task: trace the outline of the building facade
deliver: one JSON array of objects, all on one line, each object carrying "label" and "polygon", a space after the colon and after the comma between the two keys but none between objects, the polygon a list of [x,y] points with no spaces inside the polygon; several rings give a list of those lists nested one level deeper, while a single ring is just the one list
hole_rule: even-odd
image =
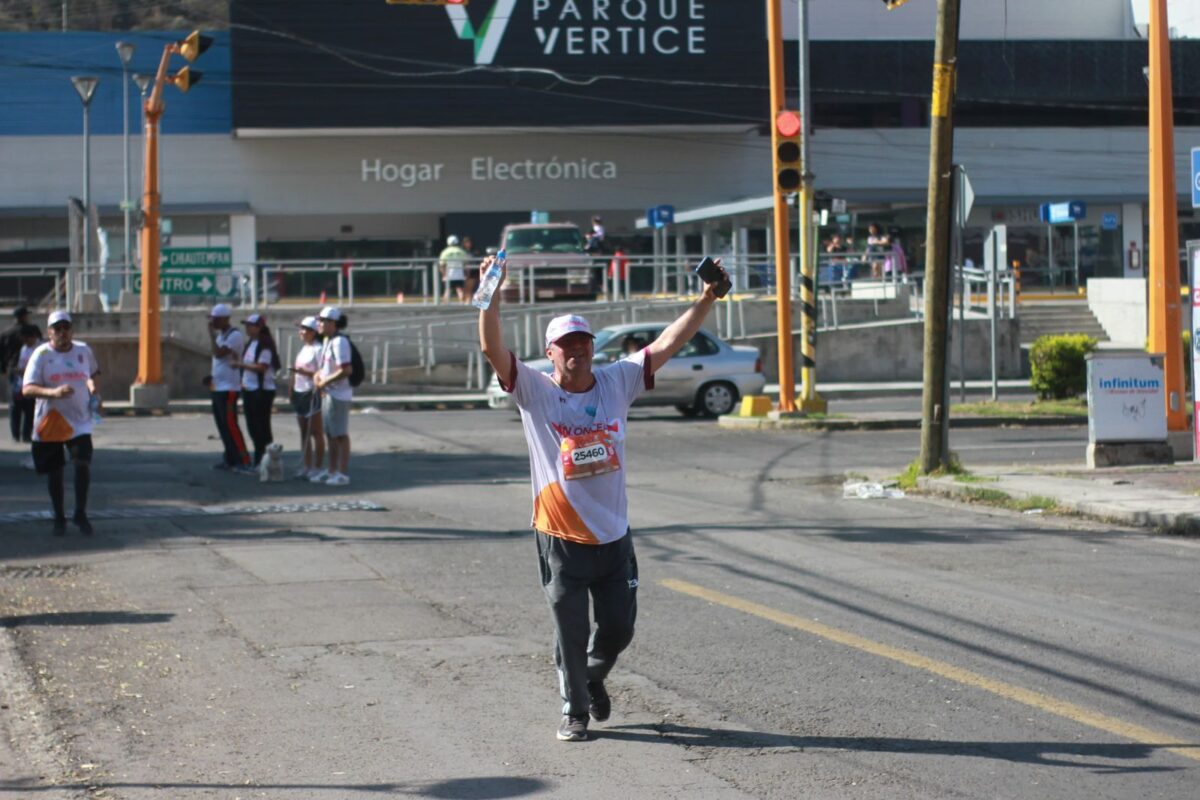
[{"label": "building facade", "polygon": [[[527,220],[533,210],[582,223],[601,213],[612,236],[634,251],[651,246],[635,222],[652,205],[698,208],[768,195],[771,184],[765,14],[762,4],[685,0],[483,0],[463,8],[393,6],[370,0],[326,4],[239,0],[215,45],[195,66],[205,77],[187,96],[169,89],[162,130],[162,196],[174,247],[231,247],[237,270],[265,261],[435,255],[447,234],[470,235],[480,250],[495,243],[503,223]],[[977,194],[966,245],[973,258],[992,224],[1008,225],[1012,258],[1050,269],[1079,243],[1085,277],[1132,274],[1129,249],[1143,250],[1147,183],[1145,46],[1126,0],[964,1],[955,151]],[[813,165],[817,188],[846,201],[851,213],[830,223],[858,236],[870,220],[902,231],[911,261],[921,259],[928,151],[928,110],[934,3],[911,3],[889,13],[878,0],[810,0],[814,108]],[[137,45],[131,72],[152,72],[164,43],[186,32],[128,33],[0,34],[7,61],[0,72],[0,262],[65,262],[70,258],[67,200],[82,195],[82,110],[69,82],[70,74],[96,74],[102,79],[91,107],[91,195],[114,262],[122,261],[123,156],[121,70],[113,45],[121,38]],[[1173,42],[1181,239],[1200,236],[1184,192],[1190,184],[1188,150],[1200,144],[1200,39]],[[1068,229],[1048,227],[1037,218],[1040,203],[1085,201],[1088,214]],[[719,242],[740,225],[765,247],[765,214],[709,221]],[[140,182],[140,114],[132,86],[130,174],[136,199]],[[795,18],[787,16],[788,85],[796,86]]]}]

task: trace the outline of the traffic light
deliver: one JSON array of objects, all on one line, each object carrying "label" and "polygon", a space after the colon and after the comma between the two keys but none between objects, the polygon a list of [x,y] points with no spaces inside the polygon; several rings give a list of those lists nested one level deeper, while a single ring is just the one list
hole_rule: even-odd
[{"label": "traffic light", "polygon": [[210,48],[214,41],[212,37],[204,36],[198,31],[194,31],[184,39],[178,42],[179,52],[188,62],[193,62],[201,54],[205,52]]},{"label": "traffic light", "polygon": [[800,137],[802,126],[800,114],[795,111],[786,109],[777,113],[772,133],[774,161],[775,191],[782,193],[790,193],[799,190],[802,181]]},{"label": "traffic light", "polygon": [[189,69],[191,67],[185,67],[173,76],[168,79],[176,88],[185,93],[194,85],[199,82],[202,76],[201,72]]}]

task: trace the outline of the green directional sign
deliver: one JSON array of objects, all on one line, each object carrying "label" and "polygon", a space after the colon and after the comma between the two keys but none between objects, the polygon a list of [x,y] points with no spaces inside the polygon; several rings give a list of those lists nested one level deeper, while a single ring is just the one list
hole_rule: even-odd
[{"label": "green directional sign", "polygon": [[[237,288],[237,280],[232,271],[162,272],[159,277],[160,295],[180,295],[226,297],[233,295]],[[142,277],[140,274],[134,276],[133,291],[140,293]]]},{"label": "green directional sign", "polygon": [[207,270],[232,268],[232,255],[231,248],[215,247],[217,248],[163,248],[161,252],[162,256],[162,268],[170,270],[183,270],[200,269]]}]

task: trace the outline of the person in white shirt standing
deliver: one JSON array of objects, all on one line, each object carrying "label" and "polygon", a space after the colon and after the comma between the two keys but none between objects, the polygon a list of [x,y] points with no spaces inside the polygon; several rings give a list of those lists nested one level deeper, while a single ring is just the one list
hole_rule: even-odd
[{"label": "person in white shirt standing", "polygon": [[51,313],[48,322],[50,341],[37,347],[31,355],[22,379],[22,394],[36,399],[32,451],[36,472],[46,475],[54,514],[54,534],[60,536],[66,533],[64,474],[67,452],[74,467],[75,509],[73,520],[85,536],[94,532],[86,511],[90,481],[90,468],[93,452],[92,434],[94,412],[98,414],[101,402],[96,383],[99,371],[94,354],[86,344],[73,341],[72,319],[68,312],[60,310]]},{"label": "person in white shirt standing", "polygon": [[314,482],[340,486],[349,484],[348,461],[350,455],[349,416],[353,393],[350,381],[352,373],[352,354],[349,340],[342,332],[348,321],[345,314],[337,307],[325,307],[318,317],[321,334],[325,341],[322,347],[318,372],[314,380],[315,387],[321,396],[322,422],[329,446],[329,469],[310,479]]},{"label": "person in white shirt standing", "polygon": [[268,446],[272,443],[271,416],[276,395],[275,372],[280,366],[276,345],[263,315],[256,312],[243,321],[248,342],[241,357],[234,365],[242,370],[242,390],[243,406],[248,431],[254,447],[253,464],[256,468],[260,464]]},{"label": "person in white shirt standing", "polygon": [[292,369],[293,377],[291,398],[300,429],[302,462],[295,474],[296,479],[309,479],[325,471],[322,466],[325,454],[325,443],[319,403],[316,396],[314,378],[319,369],[322,346],[317,333],[319,322],[315,316],[303,318],[299,326],[299,333],[303,344],[296,356]]},{"label": "person in white shirt standing", "polygon": [[235,364],[245,348],[245,341],[242,333],[230,325],[232,310],[229,305],[221,303],[214,306],[210,313],[209,329],[212,355],[211,374],[211,392],[213,416],[224,448],[223,460],[214,465],[214,469],[225,470],[250,471],[247,448],[238,422],[237,403],[241,388],[241,374]]}]

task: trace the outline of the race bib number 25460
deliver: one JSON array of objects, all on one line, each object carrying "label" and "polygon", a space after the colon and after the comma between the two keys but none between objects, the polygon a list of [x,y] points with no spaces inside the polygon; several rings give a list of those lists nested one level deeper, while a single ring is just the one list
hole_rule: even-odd
[{"label": "race bib number 25460", "polygon": [[610,434],[606,431],[594,431],[575,437],[564,438],[561,445],[561,460],[564,479],[574,480],[620,470],[620,463]]}]

